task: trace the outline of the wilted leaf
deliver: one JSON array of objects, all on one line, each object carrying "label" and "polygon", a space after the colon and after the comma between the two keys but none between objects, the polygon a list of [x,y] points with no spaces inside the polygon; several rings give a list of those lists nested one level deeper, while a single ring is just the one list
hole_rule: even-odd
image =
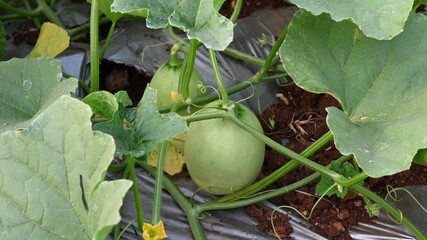
[{"label": "wilted leaf", "polygon": [[[174,175],[182,172],[183,166],[185,164],[184,155],[184,149],[185,133],[174,138],[167,143],[167,147],[165,157],[164,167],[164,171],[170,175]],[[152,153],[149,157],[147,163],[152,166],[156,168],[161,146],[161,143]]]},{"label": "wilted leaf", "polygon": [[45,22],[42,26],[40,32],[39,37],[34,48],[27,57],[35,58],[37,57],[44,56],[55,57],[61,53],[68,48],[70,42],[70,38],[67,32],[62,28],[54,24],[49,22]]}]

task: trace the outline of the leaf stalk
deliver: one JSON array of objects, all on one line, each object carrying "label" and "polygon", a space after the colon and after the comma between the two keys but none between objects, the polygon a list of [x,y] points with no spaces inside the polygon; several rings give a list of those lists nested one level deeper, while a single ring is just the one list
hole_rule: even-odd
[{"label": "leaf stalk", "polygon": [[128,167],[130,175],[130,180],[133,182],[132,187],[132,191],[133,193],[135,206],[137,217],[138,228],[139,228],[141,232],[143,228],[144,217],[142,209],[142,205],[139,192],[136,175],[135,172],[135,158],[129,155],[127,156],[128,162]]},{"label": "leaf stalk", "polygon": [[157,163],[157,170],[155,186],[154,199],[153,205],[152,224],[156,224],[160,221],[161,215],[162,190],[163,189],[164,167],[165,156],[168,143],[165,140],[161,145],[161,147]]},{"label": "leaf stalk", "polygon": [[100,64],[99,57],[99,0],[92,0],[91,8],[90,21],[90,55],[91,61],[90,65],[91,73],[91,78],[90,91],[91,93],[99,91],[99,62]]}]

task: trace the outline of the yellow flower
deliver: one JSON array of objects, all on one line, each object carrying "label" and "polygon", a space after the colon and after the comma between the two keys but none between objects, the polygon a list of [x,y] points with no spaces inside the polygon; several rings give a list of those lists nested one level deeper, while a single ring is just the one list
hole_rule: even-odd
[{"label": "yellow flower", "polygon": [[170,95],[172,100],[175,102],[179,102],[180,100],[180,96],[178,92],[176,91],[171,91]]},{"label": "yellow flower", "polygon": [[160,240],[166,238],[167,236],[164,229],[164,225],[162,221],[159,221],[159,223],[152,225],[148,223],[144,223],[143,226],[143,240]]}]

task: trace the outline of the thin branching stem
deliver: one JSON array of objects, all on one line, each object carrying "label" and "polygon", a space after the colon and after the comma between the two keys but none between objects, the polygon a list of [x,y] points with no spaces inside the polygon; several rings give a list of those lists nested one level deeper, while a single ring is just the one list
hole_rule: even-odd
[{"label": "thin branching stem", "polygon": [[107,50],[113,34],[114,32],[115,27],[116,25],[116,21],[112,21],[108,34],[103,46],[100,57],[101,61],[103,59]]},{"label": "thin branching stem", "polygon": [[194,39],[192,39],[191,41],[190,39],[190,44],[188,49],[188,53],[185,58],[183,68],[181,71],[179,81],[179,92],[182,96],[182,98],[185,102],[189,97],[189,89],[191,77],[193,72],[197,49],[198,41]]}]

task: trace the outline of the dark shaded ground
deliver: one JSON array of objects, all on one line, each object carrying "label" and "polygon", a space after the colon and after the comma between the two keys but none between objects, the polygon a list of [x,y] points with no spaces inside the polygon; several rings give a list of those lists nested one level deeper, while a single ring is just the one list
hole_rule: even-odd
[{"label": "dark shaded ground", "polygon": [[[286,3],[282,0],[244,0],[242,8],[239,17],[240,18],[247,16],[256,11],[261,9],[270,7],[272,8],[276,8],[284,5]],[[222,8],[220,12],[225,16],[230,17],[234,9],[235,3],[236,5],[236,0],[226,0],[224,3]]]},{"label": "dark shaded ground", "polygon": [[[264,131],[266,135],[278,142],[286,142],[287,147],[297,152],[301,152],[315,140],[320,137],[329,130],[325,122],[326,116],[325,108],[331,106],[340,106],[332,96],[321,94],[312,94],[301,89],[294,84],[281,88],[279,102],[268,107],[262,114]],[[349,193],[344,199],[333,196],[317,205],[310,220],[318,232],[330,239],[350,239],[347,229],[358,222],[367,222],[371,221],[365,209],[365,205],[362,198],[353,193]],[[419,165],[413,165],[411,169],[392,176],[375,179],[371,178],[364,182],[367,187],[383,196],[386,194],[386,186],[400,187],[411,185],[427,185],[427,168]],[[317,199],[314,195],[315,191],[315,182],[292,193],[289,193],[271,200],[279,206],[285,205],[294,207],[307,216]],[[289,159],[268,148],[261,176],[266,176],[289,161]],[[313,173],[313,171],[303,166],[299,166],[270,187],[273,188],[282,187],[299,180]],[[310,159],[323,165],[327,165],[332,160],[338,159],[340,155],[331,142],[328,146],[314,155]],[[247,212],[259,221],[259,228],[268,233],[272,234],[272,227],[269,220],[267,224],[264,219],[270,219],[271,211],[263,210],[264,217],[260,217],[260,210],[254,211],[254,207],[248,207]],[[281,226],[282,232],[276,231],[283,237],[288,237],[289,229],[283,221],[288,221],[283,217],[276,217],[274,226]],[[268,119],[273,119],[275,123],[274,130],[267,126]]]}]

